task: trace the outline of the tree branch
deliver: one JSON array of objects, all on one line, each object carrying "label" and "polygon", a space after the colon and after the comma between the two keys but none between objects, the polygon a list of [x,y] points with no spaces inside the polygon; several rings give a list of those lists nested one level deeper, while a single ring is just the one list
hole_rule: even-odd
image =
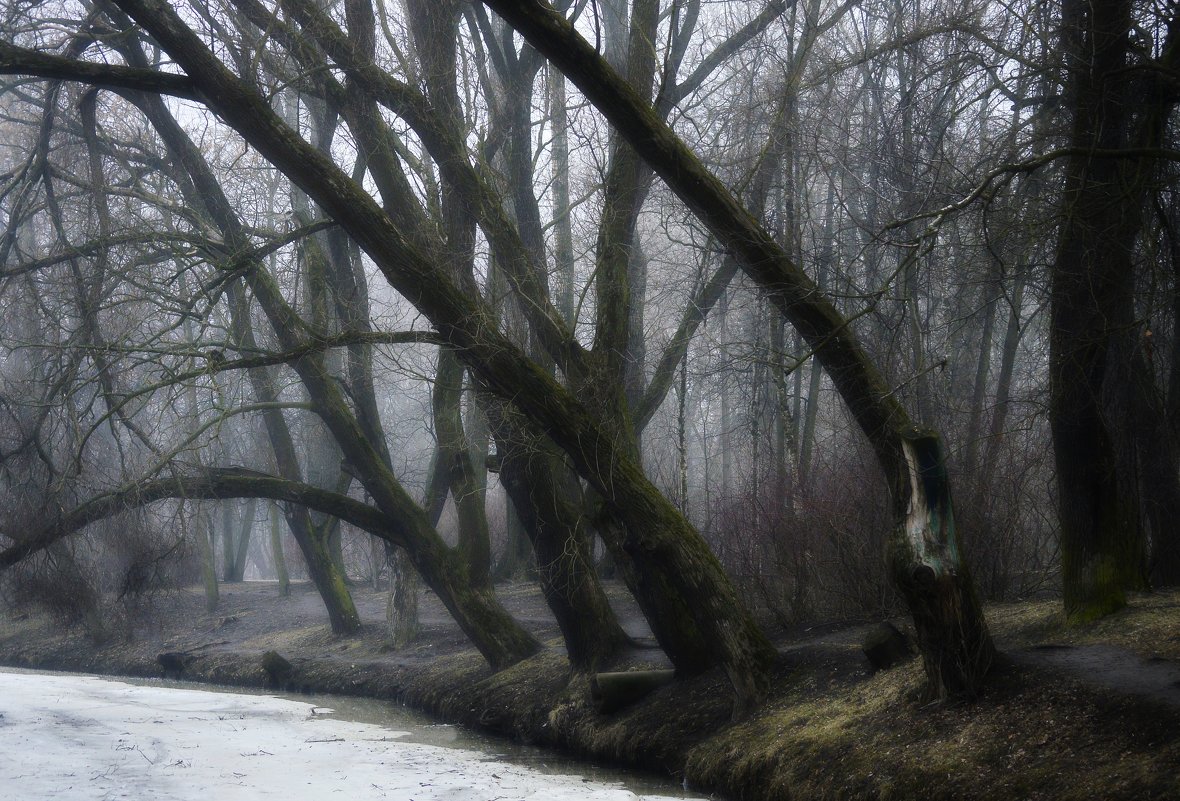
[{"label": "tree branch", "polygon": [[102,64],[55,56],[0,41],[0,74],[14,74],[91,84],[122,93],[127,91],[156,93],[194,100],[203,100],[193,81],[186,76],[120,65]]},{"label": "tree branch", "polygon": [[0,552],[0,571],[93,523],[128,510],[164,500],[247,498],[264,498],[296,504],[336,517],[398,546],[405,546],[401,534],[380,511],[347,496],[309,485],[242,468],[223,468],[166,478],[138,481],[90,499],[53,521],[24,535],[7,532],[7,537],[16,543]]},{"label": "tree branch", "polygon": [[695,90],[724,62],[751,40],[767,29],[771,24],[798,0],[772,0],[763,11],[711,52],[684,81],[677,82],[660,95],[656,104],[661,116],[666,116],[669,110]]}]

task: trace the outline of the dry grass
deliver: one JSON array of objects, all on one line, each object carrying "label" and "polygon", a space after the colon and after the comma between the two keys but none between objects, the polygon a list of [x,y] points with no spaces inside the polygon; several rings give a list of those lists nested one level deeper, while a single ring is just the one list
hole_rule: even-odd
[{"label": "dry grass", "polygon": [[[1180,710],[1150,698],[1134,698],[1089,685],[1083,677],[1022,666],[1002,656],[985,693],[973,703],[954,705],[920,703],[922,675],[918,664],[834,684],[807,662],[761,714],[700,743],[687,755],[687,774],[698,786],[730,789],[735,798],[766,799],[1085,799],[1180,799]],[[997,605],[988,610],[989,624],[1004,649],[1015,649],[1047,644],[1110,644],[1147,657],[1180,658],[1180,593],[1138,596],[1120,613],[1083,627],[1066,627],[1059,603],[1039,602]]]},{"label": "dry grass", "polygon": [[1121,647],[1145,657],[1156,656],[1180,661],[1180,591],[1131,595],[1127,608],[1083,626],[1068,626],[1059,601],[1047,601],[995,604],[986,609],[989,623],[1002,647],[1011,648],[1027,647],[1049,643],[1075,645],[1090,644],[1107,644]]},{"label": "dry grass", "polygon": [[1133,701],[1110,702],[1076,683],[1021,672],[1010,665],[1001,666],[989,692],[970,706],[922,705],[914,699],[922,677],[913,664],[831,692],[813,693],[805,685],[776,699],[764,713],[697,746],[688,757],[689,779],[704,787],[750,788],[735,798],[870,799],[1179,799],[1180,721]]}]

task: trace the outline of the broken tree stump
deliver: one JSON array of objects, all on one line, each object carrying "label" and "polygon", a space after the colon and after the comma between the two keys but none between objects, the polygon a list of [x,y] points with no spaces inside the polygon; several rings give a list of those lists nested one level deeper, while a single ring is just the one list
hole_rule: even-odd
[{"label": "broken tree stump", "polygon": [[156,658],[163,671],[164,678],[179,679],[192,659],[192,655],[188,652],[184,651],[170,651],[159,653]]},{"label": "broken tree stump", "polygon": [[600,673],[594,675],[591,685],[591,696],[598,711],[603,714],[610,714],[639,700],[654,690],[672,682],[675,671],[669,669]]},{"label": "broken tree stump", "polygon": [[911,658],[914,654],[908,639],[893,623],[882,622],[867,633],[863,642],[862,650],[874,671],[889,669]]},{"label": "broken tree stump", "polygon": [[271,650],[262,654],[261,665],[267,676],[268,686],[281,689],[291,686],[293,667],[290,662],[275,651]]}]

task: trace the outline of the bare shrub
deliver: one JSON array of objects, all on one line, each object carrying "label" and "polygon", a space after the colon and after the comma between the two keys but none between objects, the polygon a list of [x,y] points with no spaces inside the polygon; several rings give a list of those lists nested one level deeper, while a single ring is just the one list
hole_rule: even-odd
[{"label": "bare shrub", "polygon": [[4,601],[13,609],[35,609],[46,612],[58,626],[65,628],[83,627],[90,638],[99,643],[108,640],[112,631],[103,612],[103,598],[98,586],[98,577],[92,561],[79,555],[77,551],[87,546],[80,538],[56,543],[43,551],[21,561],[5,574],[3,586]]},{"label": "bare shrub", "polygon": [[82,626],[89,637],[98,642],[133,636],[135,625],[153,622],[156,597],[187,582],[199,567],[179,534],[165,524],[171,518],[143,510],[135,510],[95,523],[78,535],[56,542],[47,549],[23,560],[7,572],[3,585],[4,600],[14,608],[35,608],[46,611],[57,624],[66,627]]},{"label": "bare shrub", "polygon": [[810,487],[800,487],[790,472],[784,483],[766,478],[748,482],[724,495],[716,505],[707,536],[713,548],[746,599],[765,616],[784,627],[821,619],[879,617],[897,612],[898,600],[887,577],[885,545],[890,517],[880,478],[872,460],[858,451],[858,444],[849,444],[831,463],[816,462]]},{"label": "bare shrub", "polygon": [[1029,433],[1030,441],[1004,445],[1000,461],[1003,467],[990,476],[982,472],[957,477],[956,517],[967,559],[982,595],[991,601],[1023,597],[1053,587],[1058,572],[1056,502],[1053,493],[1051,451],[1045,431]]}]

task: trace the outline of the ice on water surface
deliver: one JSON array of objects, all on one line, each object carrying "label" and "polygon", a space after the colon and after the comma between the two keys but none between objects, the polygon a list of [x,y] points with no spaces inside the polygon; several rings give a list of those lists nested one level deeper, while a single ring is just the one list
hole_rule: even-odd
[{"label": "ice on water surface", "polygon": [[346,721],[328,715],[331,710],[308,703],[272,697],[138,685],[87,676],[0,673],[0,797],[30,800],[151,799],[185,801],[252,799],[389,799],[396,801],[480,801],[503,800],[655,801],[662,796],[638,795],[617,784],[589,782],[576,775],[549,775],[528,767],[485,759],[481,753],[403,741],[407,733],[376,725]]}]

